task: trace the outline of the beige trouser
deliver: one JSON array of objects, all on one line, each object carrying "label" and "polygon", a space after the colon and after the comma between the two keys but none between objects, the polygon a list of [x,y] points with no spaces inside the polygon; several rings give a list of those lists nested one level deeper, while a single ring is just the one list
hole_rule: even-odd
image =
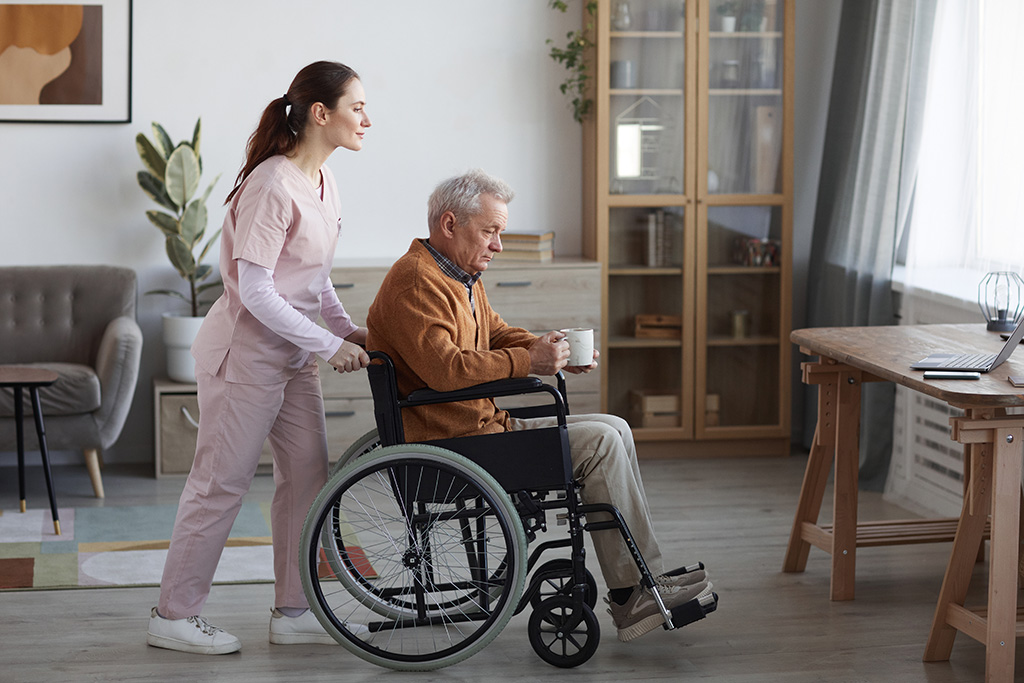
[{"label": "beige trouser", "polygon": [[[610,503],[620,511],[650,571],[656,576],[664,572],[661,552],[654,534],[649,508],[644,491],[631,430],[626,421],[616,416],[601,414],[585,414],[567,416],[568,433],[574,477],[582,484],[581,497],[583,503]],[[609,589],[625,588],[639,585],[640,573],[618,530],[602,530],[591,534],[602,573]],[[511,419],[511,430],[551,427],[557,424],[556,417],[547,418]],[[610,518],[609,514],[589,515],[591,522]]]},{"label": "beige trouser", "polygon": [[317,368],[314,362],[297,373],[290,381],[268,385],[238,384],[224,380],[223,369],[216,377],[196,367],[200,419],[195,460],[181,496],[161,584],[159,611],[164,618],[178,619],[199,614],[208,596],[215,571],[233,523],[256,470],[264,442],[268,438],[273,449],[275,490],[271,510],[275,581],[275,607],[308,607],[301,585],[298,563],[302,524],[315,497],[327,479],[328,465],[324,407]]}]

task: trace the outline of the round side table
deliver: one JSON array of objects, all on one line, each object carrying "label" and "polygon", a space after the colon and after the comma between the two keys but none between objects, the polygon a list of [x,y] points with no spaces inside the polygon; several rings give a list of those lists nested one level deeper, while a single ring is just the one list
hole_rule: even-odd
[{"label": "round side table", "polygon": [[46,443],[43,416],[38,393],[38,388],[52,385],[58,378],[57,373],[49,370],[24,366],[0,365],[0,388],[11,388],[13,393],[17,440],[19,491],[21,513],[26,511],[24,460],[23,409],[23,389],[27,388],[30,396],[43,467],[47,486],[55,533],[60,536],[60,526],[51,470]]}]

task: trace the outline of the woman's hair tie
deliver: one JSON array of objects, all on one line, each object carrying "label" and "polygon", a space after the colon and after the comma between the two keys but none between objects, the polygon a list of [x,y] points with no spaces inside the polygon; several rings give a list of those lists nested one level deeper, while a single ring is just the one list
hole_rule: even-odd
[{"label": "woman's hair tie", "polygon": [[291,105],[291,103],[286,92],[282,97],[283,102],[285,106],[287,106]]}]

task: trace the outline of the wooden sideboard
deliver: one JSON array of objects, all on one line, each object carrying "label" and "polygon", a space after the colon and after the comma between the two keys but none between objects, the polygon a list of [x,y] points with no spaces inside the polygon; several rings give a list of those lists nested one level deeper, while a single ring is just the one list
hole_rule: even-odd
[{"label": "wooden sideboard", "polygon": [[[510,324],[539,333],[566,327],[594,327],[596,338],[600,338],[601,284],[600,265],[594,261],[579,259],[557,259],[549,263],[493,262],[483,278],[492,307]],[[177,383],[162,379],[154,381],[155,469],[157,477],[188,474],[194,454],[198,411],[195,385]],[[375,427],[371,394],[365,373],[341,374],[335,372],[321,359],[320,361],[330,458],[337,458],[357,438]],[[346,310],[357,324],[365,325],[368,310],[388,270],[388,265],[361,265],[339,265],[332,270],[332,280]],[[571,411],[575,413],[599,412],[600,404],[600,367],[587,375],[567,375]],[[265,446],[260,466],[270,466],[269,448]],[[513,401],[502,405],[522,403]]]}]

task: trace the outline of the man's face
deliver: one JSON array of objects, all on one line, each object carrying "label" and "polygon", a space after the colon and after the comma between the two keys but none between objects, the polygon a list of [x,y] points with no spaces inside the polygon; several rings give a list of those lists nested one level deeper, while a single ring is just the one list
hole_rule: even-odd
[{"label": "man's face", "polygon": [[481,211],[475,216],[467,218],[456,218],[453,222],[449,252],[445,255],[467,273],[472,275],[485,270],[495,254],[503,251],[499,235],[506,227],[508,214],[506,203],[488,194],[480,195]]}]

